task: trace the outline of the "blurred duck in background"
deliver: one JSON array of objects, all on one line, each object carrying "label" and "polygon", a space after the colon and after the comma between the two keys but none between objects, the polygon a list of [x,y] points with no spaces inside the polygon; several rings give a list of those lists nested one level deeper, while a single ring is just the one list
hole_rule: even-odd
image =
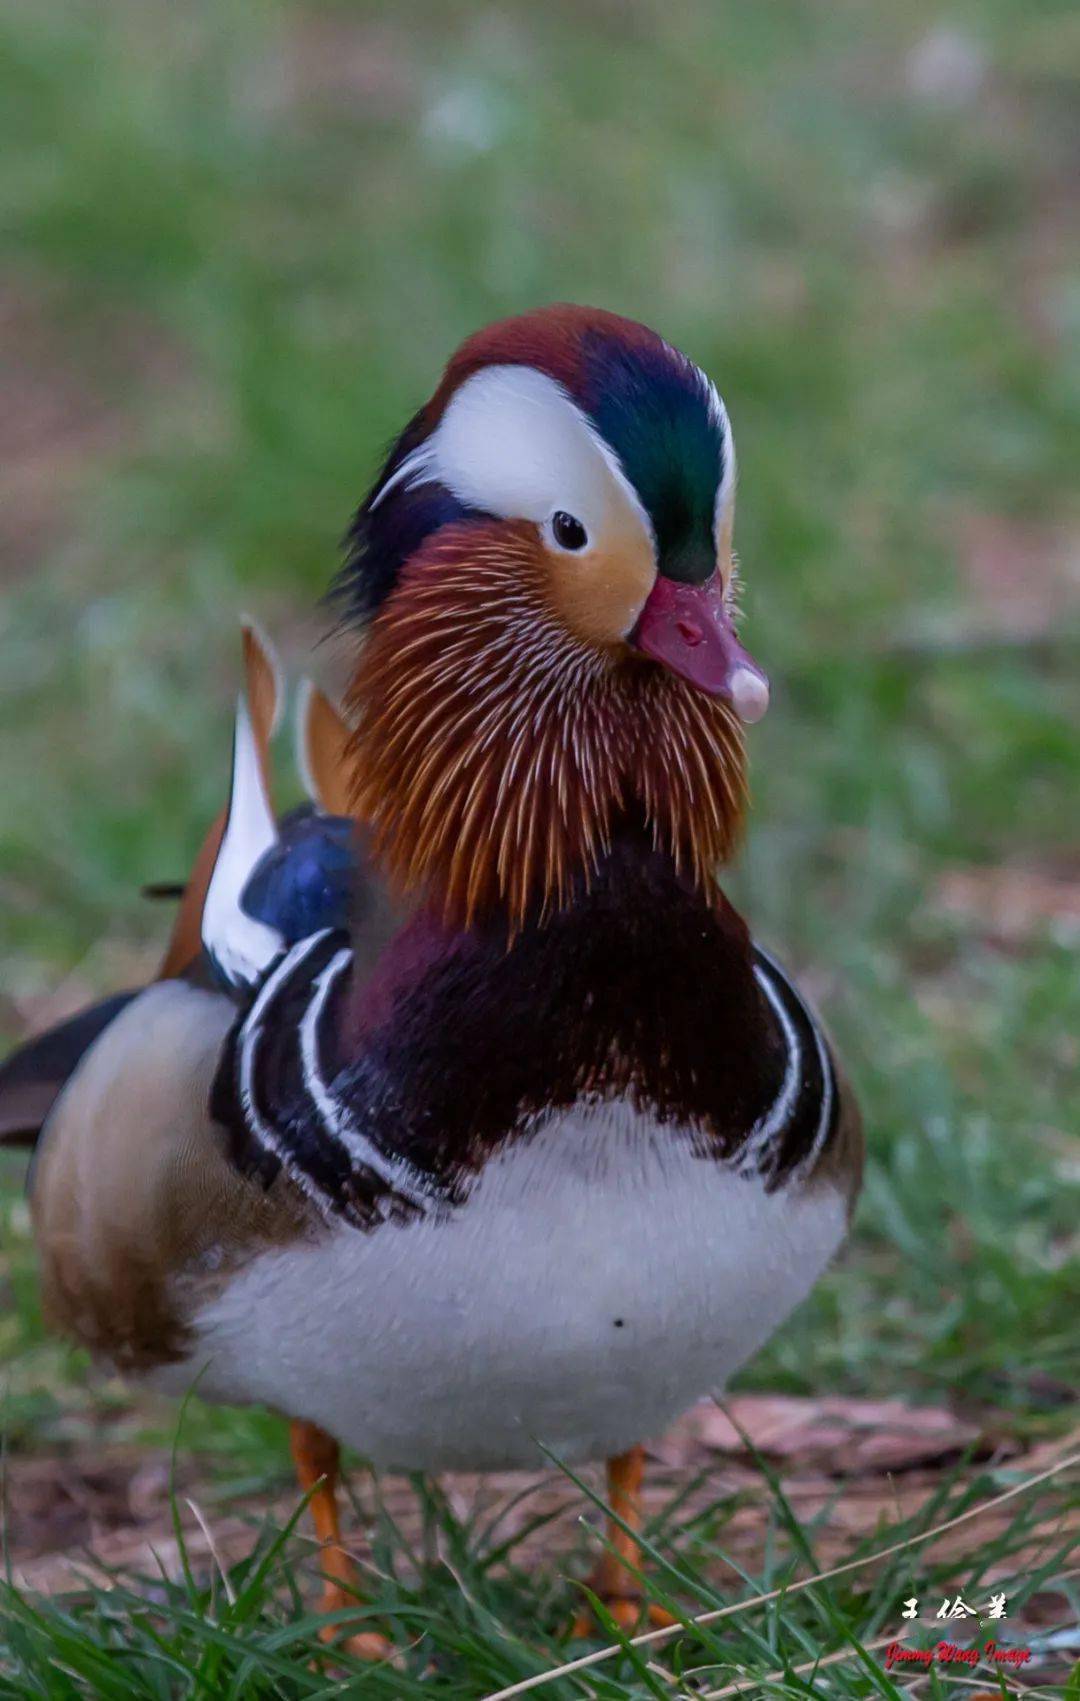
[{"label": "blurred duck in background", "polygon": [[[262,1401],[291,1416],[294,1455],[324,1549],[326,1611],[359,1603],[356,1569],[341,1548],[335,1489],[340,1441],[378,1465],[434,1472],[607,1458],[614,1523],[592,1585],[622,1626],[666,1614],[644,1602],[637,1529],[644,1439],[728,1379],[805,1296],[842,1240],[861,1176],[859,1117],[818,1021],[778,964],[752,940],[716,880],[738,837],[746,798],[742,727],[767,709],[768,681],[736,636],[735,450],[726,409],[706,375],[651,330],[601,311],[558,306],[494,325],[467,340],[396,443],[352,527],[339,593],[343,619],[359,640],[344,716],[311,687],[302,700],[300,749],[312,805],[276,820],[267,759],[282,692],[269,647],[246,630],[246,687],[237,707],[231,794],[187,881],[160,978],[31,1043],[0,1072],[0,1113],[9,1134],[38,1140],[31,1196],[48,1313],[56,1325],[132,1374],[224,1402]],[[369,1623],[348,1638],[354,1653],[381,1657],[388,1639]]]}]

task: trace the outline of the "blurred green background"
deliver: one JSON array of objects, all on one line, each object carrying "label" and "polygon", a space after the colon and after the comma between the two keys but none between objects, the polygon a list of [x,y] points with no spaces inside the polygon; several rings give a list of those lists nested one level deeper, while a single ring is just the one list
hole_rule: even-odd
[{"label": "blurred green background", "polygon": [[[1077,274],[1080,17],[1074,6],[995,0],[949,6],[554,0],[542,8],[42,1],[8,9],[0,27],[0,181],[6,266],[0,296],[4,410],[0,422],[0,1030],[10,1039],[152,969],[169,917],[138,895],[143,881],[181,876],[225,789],[239,609],[256,612],[298,666],[328,669],[315,641],[342,531],[388,440],[427,394],[455,343],[484,321],[554,298],[596,303],[652,323],[714,375],[732,414],[741,462],[738,525],[749,641],[774,678],[774,710],[751,738],[754,807],[748,844],[729,885],[758,933],[797,966],[828,1015],[866,1104],[873,1160],[852,1249],[743,1382],[1009,1405],[1021,1425],[1054,1425],[1080,1384],[1077,1218],[1080,1008],[1080,687],[1080,285]],[[3,1273],[15,1301],[0,1326],[12,1444],[50,1444],[89,1420],[83,1361],[41,1338],[18,1160],[9,1162]]]}]

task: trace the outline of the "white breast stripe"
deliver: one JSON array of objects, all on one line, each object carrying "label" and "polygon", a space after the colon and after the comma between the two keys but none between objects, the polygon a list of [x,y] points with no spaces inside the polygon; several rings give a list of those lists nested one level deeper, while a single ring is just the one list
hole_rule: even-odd
[{"label": "white breast stripe", "polygon": [[[768,1126],[774,1136],[786,1119],[798,1090],[802,1061],[801,1050],[784,1003],[784,991],[796,1001],[813,1034],[822,1079],[821,1108],[814,1139],[809,1149],[792,1171],[791,1178],[796,1181],[812,1170],[829,1136],[835,1097],[835,1079],[831,1056],[820,1026],[813,1012],[768,952],[755,943],[755,951],[768,964],[769,974],[763,974],[761,964],[755,964],[755,973],[780,1021],[788,1049],[788,1066],[780,1095],[764,1119],[756,1124],[751,1139],[757,1151],[761,1152],[764,1129],[759,1140],[759,1127]],[[779,985],[771,984],[770,976],[775,976]],[[792,1089],[788,1097],[789,1083]]]},{"label": "white breast stripe", "polygon": [[259,1143],[280,1162],[292,1179],[329,1215],[329,1209],[322,1193],[295,1160],[275,1129],[260,1116],[255,1101],[253,1086],[256,1053],[265,1013],[281,986],[332,930],[327,928],[298,943],[290,949],[264,983],[240,1032],[239,1091],[242,1109],[249,1126]]},{"label": "white breast stripe", "polygon": [[740,1154],[738,1167],[741,1173],[756,1173],[773,1140],[786,1124],[793,1108],[799,1088],[802,1063],[801,1048],[782,996],[760,964],[754,964],[755,976],[774,1012],[782,1032],[786,1049],[785,1073],[777,1096],[769,1108],[755,1123]]},{"label": "white breast stripe", "polygon": [[345,946],[332,957],[314,984],[312,998],[300,1024],[300,1042],[305,1086],[322,1118],[334,1134],[339,1133],[342,1116],[341,1109],[326,1086],[322,1077],[318,1051],[317,1029],[331,988],[352,958],[352,950]]},{"label": "white breast stripe", "polygon": [[833,1065],[831,1057],[819,1026],[811,1012],[807,1011],[813,1030],[822,1072],[822,1104],[818,1127],[811,1148],[795,1170],[795,1176],[800,1177],[812,1170],[823,1147],[829,1136],[835,1090]]},{"label": "white breast stripe", "polygon": [[[310,1133],[317,1141],[322,1134],[327,1161],[336,1146],[338,1164],[347,1164],[421,1212],[440,1188],[405,1157],[384,1151],[362,1128],[352,1107],[334,1091],[323,1064],[321,1028],[333,992],[351,966],[354,954],[348,944],[333,948],[342,935],[327,927],[290,948],[270,972],[240,1029],[238,1044],[238,1093],[243,1114],[255,1143],[275,1158],[328,1215],[334,1207],[326,1188],[313,1177],[293,1152],[290,1137],[260,1113],[255,1089],[262,1043],[274,1026],[274,1002],[284,996],[291,1011],[296,994],[307,995],[300,1021],[276,1032],[276,1043],[285,1045],[284,1064],[299,1069],[304,1096],[293,1108],[312,1118]],[[782,1077],[772,1103],[758,1118],[730,1165],[738,1175],[763,1179],[769,1186],[803,1177],[815,1164],[830,1135],[837,1095],[830,1050],[809,1008],[776,964],[756,947],[755,978],[776,1019],[785,1052]],[[795,1164],[785,1159],[785,1145],[803,1146],[818,1086],[802,1022],[810,1026],[820,1075],[818,1114],[812,1142]],[[363,1091],[378,1098],[377,1056],[368,1057]],[[328,947],[317,974],[307,964],[321,946]]]},{"label": "white breast stripe", "polygon": [[313,996],[300,1025],[300,1044],[305,1085],[319,1114],[328,1130],[346,1150],[353,1162],[372,1170],[384,1184],[417,1204],[421,1203],[424,1193],[415,1186],[415,1169],[404,1160],[388,1158],[369,1138],[357,1129],[347,1109],[340,1104],[327,1084],[321,1066],[318,1028],[332,987],[352,962],[352,948],[345,947],[335,954],[314,984]]}]

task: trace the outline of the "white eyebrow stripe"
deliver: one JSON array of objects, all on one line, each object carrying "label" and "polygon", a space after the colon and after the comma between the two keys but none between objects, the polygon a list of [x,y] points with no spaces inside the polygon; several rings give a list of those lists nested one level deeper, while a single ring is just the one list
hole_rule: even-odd
[{"label": "white eyebrow stripe", "polygon": [[407,455],[371,502],[373,512],[391,491],[432,479],[444,484],[459,501],[502,518],[544,521],[560,506],[577,515],[589,530],[598,528],[614,486],[655,553],[655,535],[651,519],[616,453],[563,385],[530,365],[506,363],[484,367],[460,384],[431,436]]},{"label": "white eyebrow stripe", "polygon": [[[455,393],[434,432],[405,457],[371,501],[370,512],[374,512],[392,492],[430,481],[442,483],[465,505],[505,518],[538,519],[537,504],[518,503],[483,490],[482,453],[470,469],[446,455],[444,433],[454,425],[449,419],[455,408],[469,402],[470,387],[499,385],[503,402],[511,400],[523,419],[530,414],[539,415],[556,400],[603,465],[635,517],[656,557],[655,526],[620,458],[565,386],[530,366],[507,364],[487,366],[467,378]],[[720,433],[720,463],[713,510],[713,531],[718,545],[723,525],[729,516],[737,478],[737,456],[729,414],[715,384],[701,368],[672,348],[672,358],[683,362],[697,381],[710,418]],[[571,503],[556,495],[554,483],[548,494],[548,510]]]}]

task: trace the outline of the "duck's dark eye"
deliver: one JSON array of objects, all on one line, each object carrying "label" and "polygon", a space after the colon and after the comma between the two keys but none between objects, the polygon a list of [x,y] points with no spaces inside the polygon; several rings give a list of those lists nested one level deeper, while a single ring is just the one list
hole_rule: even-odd
[{"label": "duck's dark eye", "polygon": [[568,550],[579,550],[585,546],[588,540],[585,528],[578,519],[562,510],[555,512],[551,521],[553,537],[559,546]]}]

